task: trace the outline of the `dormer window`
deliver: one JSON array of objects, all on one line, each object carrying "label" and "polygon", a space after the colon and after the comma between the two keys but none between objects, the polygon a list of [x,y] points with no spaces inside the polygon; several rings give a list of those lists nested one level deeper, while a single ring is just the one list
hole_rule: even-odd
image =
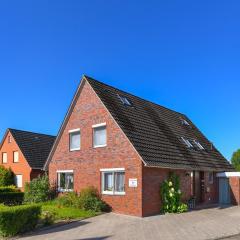
[{"label": "dormer window", "polygon": [[181,137],[182,140],[188,148],[193,148],[193,146],[189,140],[188,140],[183,137]]},{"label": "dormer window", "polygon": [[123,104],[127,106],[132,106],[131,102],[130,101],[127,97],[119,95],[118,96]]},{"label": "dormer window", "polygon": [[193,141],[196,146],[201,150],[204,150],[204,147],[197,141],[195,140]]},{"label": "dormer window", "polygon": [[191,125],[185,120],[186,119],[181,118],[180,118],[182,125],[189,126]]}]

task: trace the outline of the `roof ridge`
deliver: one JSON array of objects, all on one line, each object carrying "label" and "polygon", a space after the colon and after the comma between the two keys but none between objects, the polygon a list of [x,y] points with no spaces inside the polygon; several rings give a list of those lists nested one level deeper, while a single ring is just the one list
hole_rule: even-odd
[{"label": "roof ridge", "polygon": [[106,86],[114,89],[127,94],[139,99],[143,101],[147,102],[151,104],[153,104],[159,107],[161,107],[167,110],[174,112],[183,116],[185,116],[185,114],[169,108],[154,102],[143,98],[131,93],[127,92],[116,87],[114,87],[110,85],[95,79],[86,75],[84,75],[82,76],[86,78],[86,80],[94,81]]},{"label": "roof ridge", "polygon": [[56,137],[57,136],[43,133],[34,132],[25,130],[16,129],[12,128],[8,128],[8,129],[11,133],[11,131],[16,131],[29,133],[41,135],[52,137]]}]

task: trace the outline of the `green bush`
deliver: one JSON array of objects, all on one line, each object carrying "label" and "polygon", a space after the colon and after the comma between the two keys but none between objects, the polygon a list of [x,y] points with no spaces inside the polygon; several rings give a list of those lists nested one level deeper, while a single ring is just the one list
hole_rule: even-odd
[{"label": "green bush", "polygon": [[97,212],[103,211],[107,211],[108,209],[108,208],[107,204],[100,199],[99,194],[96,188],[92,187],[88,187],[88,188],[83,189],[80,194],[78,205],[79,208],[85,210],[91,210]]},{"label": "green bush", "polygon": [[186,212],[188,209],[187,205],[182,203],[181,202],[181,198],[182,194],[180,188],[180,182],[179,178],[176,174],[172,173],[169,176],[168,180],[166,180],[161,184],[160,193],[162,201],[162,205],[161,209],[163,213],[177,213]]},{"label": "green bush", "polygon": [[19,233],[21,233],[34,229],[37,224],[38,223],[41,212],[41,206],[37,205],[21,205],[23,206],[5,207],[1,206],[0,209],[0,235],[5,237],[9,236],[13,236]]},{"label": "green bush", "polygon": [[14,185],[14,175],[10,168],[8,169],[3,166],[0,166],[0,187],[8,186],[10,185]]},{"label": "green bush", "polygon": [[29,183],[26,183],[25,186],[25,192],[24,201],[27,203],[36,203],[48,201],[51,197],[51,193],[52,191],[50,187],[48,175],[44,175],[34,179]]},{"label": "green bush", "polygon": [[92,187],[89,187],[82,190],[79,196],[77,193],[73,192],[66,193],[61,196],[60,196],[55,200],[57,205],[67,207],[72,207],[84,210],[89,210],[97,212],[104,211],[109,211],[110,209],[108,205],[103,201],[102,201],[96,188]]},{"label": "green bush", "polygon": [[56,218],[56,214],[55,212],[47,211],[42,211],[41,218],[41,223],[45,226],[52,225],[54,222]]},{"label": "green bush", "polygon": [[9,185],[11,186],[0,187],[0,193],[4,193],[3,192],[5,193],[10,192],[20,192],[20,190],[14,185]]},{"label": "green bush", "polygon": [[18,205],[22,204],[22,203],[24,199],[24,193],[22,192],[0,192],[0,203],[4,204],[5,205],[11,206],[14,205]]}]

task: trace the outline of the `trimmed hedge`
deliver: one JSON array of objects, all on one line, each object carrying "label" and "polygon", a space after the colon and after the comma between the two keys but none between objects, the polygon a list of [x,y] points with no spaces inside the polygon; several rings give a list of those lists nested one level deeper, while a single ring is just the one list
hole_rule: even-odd
[{"label": "trimmed hedge", "polygon": [[0,235],[4,237],[11,236],[31,230],[35,228],[39,220],[41,212],[41,206],[39,205],[22,205],[20,206],[8,207],[4,206],[0,206]]},{"label": "trimmed hedge", "polygon": [[24,199],[24,193],[22,192],[0,192],[0,203],[4,204],[5,205],[11,206],[14,205],[18,205],[22,204],[22,203]]},{"label": "trimmed hedge", "polygon": [[20,191],[15,185],[12,185],[8,186],[0,187],[0,193],[5,192],[3,193],[10,192],[20,192]]}]

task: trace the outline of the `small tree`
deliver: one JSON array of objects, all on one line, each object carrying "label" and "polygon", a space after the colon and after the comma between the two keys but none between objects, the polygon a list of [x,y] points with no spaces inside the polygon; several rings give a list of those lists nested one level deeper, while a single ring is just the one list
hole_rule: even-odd
[{"label": "small tree", "polygon": [[0,166],[0,187],[2,187],[12,185],[14,184],[14,175],[10,168],[8,169],[3,166]]},{"label": "small tree", "polygon": [[25,190],[24,201],[30,203],[35,203],[47,201],[50,199],[51,195],[51,190],[49,182],[49,179],[47,175],[42,175],[44,176],[39,176],[38,178],[34,179],[29,183],[26,183],[25,186]]},{"label": "small tree", "polygon": [[237,151],[233,153],[231,160],[231,162],[234,167],[237,171],[240,171],[240,149],[237,150]]}]

